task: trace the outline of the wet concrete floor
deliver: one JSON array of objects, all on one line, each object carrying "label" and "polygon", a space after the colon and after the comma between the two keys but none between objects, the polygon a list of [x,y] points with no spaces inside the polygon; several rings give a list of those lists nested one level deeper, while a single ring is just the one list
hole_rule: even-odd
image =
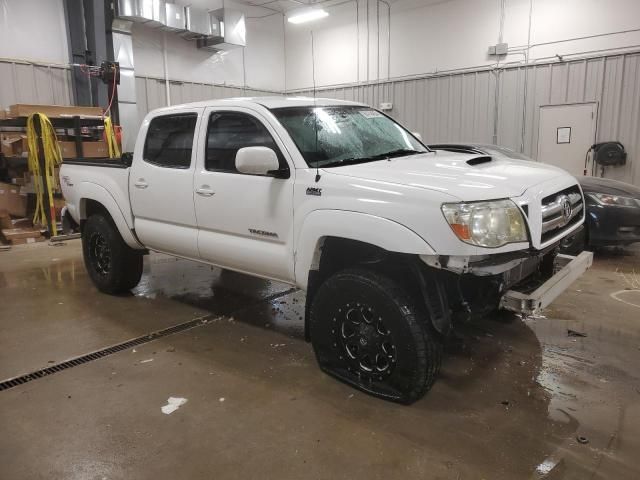
[{"label": "wet concrete floor", "polygon": [[[60,246],[26,246],[0,253],[0,381],[196,318],[210,319],[208,324],[178,333],[0,392],[0,479],[155,479],[246,478],[389,479],[640,479],[640,249],[598,254],[594,267],[539,317],[489,319],[461,327],[461,340],[448,345],[440,378],[426,398],[407,408],[368,397],[322,374],[316,366],[310,345],[304,342],[302,323],[304,294],[283,285],[156,254],[147,257],[142,283],[129,295],[111,297],[97,293],[83,268],[79,241]],[[187,402],[168,416],[160,411],[170,397],[187,398]]]}]

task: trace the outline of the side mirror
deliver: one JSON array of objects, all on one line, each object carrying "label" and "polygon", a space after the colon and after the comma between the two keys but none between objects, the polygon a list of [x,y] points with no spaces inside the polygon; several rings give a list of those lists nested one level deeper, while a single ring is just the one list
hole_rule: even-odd
[{"label": "side mirror", "polygon": [[236,168],[240,173],[258,175],[269,175],[273,172],[279,170],[279,162],[276,154],[271,148],[260,146],[240,148],[236,153],[235,164]]},{"label": "side mirror", "polygon": [[411,132],[414,137],[418,139],[418,140],[422,142],[422,135],[420,133],[416,132]]}]

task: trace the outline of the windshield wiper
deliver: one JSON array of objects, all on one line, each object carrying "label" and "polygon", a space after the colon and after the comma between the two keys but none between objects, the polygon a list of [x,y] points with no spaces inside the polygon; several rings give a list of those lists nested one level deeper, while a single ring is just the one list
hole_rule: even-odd
[{"label": "windshield wiper", "polygon": [[426,153],[416,150],[410,149],[406,149],[402,148],[404,149],[399,149],[369,157],[367,157],[374,160],[381,159],[386,159],[404,156],[415,155],[415,154]]},{"label": "windshield wiper", "polygon": [[320,168],[329,167],[341,166],[352,165],[361,163],[365,163],[374,160],[370,157],[359,157],[357,158],[353,157],[343,159],[331,161],[324,164],[319,164]]},{"label": "windshield wiper", "polygon": [[427,153],[421,151],[409,149],[398,149],[392,151],[367,157],[357,157],[359,158],[352,157],[333,161],[320,165],[320,167],[329,167],[350,165],[388,159],[396,157],[406,156],[423,153]]}]

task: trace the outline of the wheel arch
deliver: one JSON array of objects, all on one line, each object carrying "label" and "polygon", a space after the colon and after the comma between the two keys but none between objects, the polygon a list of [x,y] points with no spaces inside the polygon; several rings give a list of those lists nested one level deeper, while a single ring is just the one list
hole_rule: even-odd
[{"label": "wheel arch", "polygon": [[105,188],[97,184],[85,182],[81,185],[78,206],[77,216],[82,230],[84,222],[91,215],[99,212],[107,214],[113,221],[126,244],[133,249],[144,249],[144,246],[137,239],[132,229],[133,225],[130,225],[126,217],[113,197]]},{"label": "wheel arch", "polygon": [[302,225],[296,244],[296,253],[295,272],[296,282],[302,289],[306,289],[309,272],[318,269],[327,239],[341,239],[347,242],[357,242],[361,245],[368,245],[387,252],[420,255],[434,255],[435,252],[428,243],[413,231],[403,225],[388,219],[358,212],[338,210],[316,210],[307,215]]},{"label": "wheel arch", "polygon": [[[324,280],[339,270],[359,265],[384,272],[406,285],[414,294],[420,298],[426,308],[432,315],[432,320],[440,333],[448,332],[450,328],[450,319],[446,305],[446,299],[441,293],[441,287],[436,283],[431,283],[425,266],[419,259],[420,254],[433,255],[434,251],[425,241],[412,231],[401,225],[386,219],[364,214],[340,211],[317,214],[314,219],[320,221],[307,224],[300,236],[299,245],[306,245],[308,250],[296,252],[296,280],[306,291],[305,320],[305,338],[310,341],[308,325],[311,305],[317,290]],[[364,233],[371,234],[371,238],[364,241]],[[428,284],[436,290],[424,287]],[[438,313],[434,315],[434,306]]]}]

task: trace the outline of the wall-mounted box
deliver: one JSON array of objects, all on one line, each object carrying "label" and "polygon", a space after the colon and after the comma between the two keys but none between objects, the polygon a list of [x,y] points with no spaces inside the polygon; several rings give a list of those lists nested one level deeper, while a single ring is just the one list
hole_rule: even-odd
[{"label": "wall-mounted box", "polygon": [[508,44],[506,43],[500,43],[495,46],[496,51],[496,55],[507,55],[508,53]]},{"label": "wall-mounted box", "polygon": [[508,53],[508,44],[506,43],[500,43],[498,44],[489,46],[488,49],[488,55],[491,56],[507,55]]}]

